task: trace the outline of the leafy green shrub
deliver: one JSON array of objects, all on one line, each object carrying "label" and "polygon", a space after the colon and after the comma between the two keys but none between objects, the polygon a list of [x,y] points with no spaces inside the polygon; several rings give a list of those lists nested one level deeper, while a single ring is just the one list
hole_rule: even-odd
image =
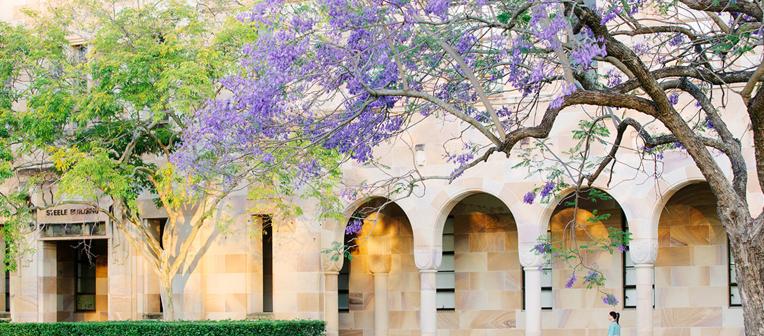
[{"label": "leafy green shrub", "polygon": [[324,322],[312,320],[294,320],[290,321],[270,320],[257,320],[255,321],[199,321],[177,322],[147,321],[80,322],[38,323],[10,323],[0,324],[0,336],[250,336],[317,336],[324,335]]}]

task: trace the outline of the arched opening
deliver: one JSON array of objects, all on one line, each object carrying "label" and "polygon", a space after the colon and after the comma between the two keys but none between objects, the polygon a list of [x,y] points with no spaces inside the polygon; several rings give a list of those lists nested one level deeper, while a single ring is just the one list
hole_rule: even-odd
[{"label": "arched opening", "polygon": [[[667,202],[661,214],[658,227],[658,251],[655,266],[655,305],[657,312],[656,316],[687,314],[704,318],[702,327],[723,327],[722,310],[739,302],[739,296],[736,290],[734,272],[730,272],[730,263],[726,235],[717,215],[716,198],[707,183],[695,183],[687,186],[675,192]],[[671,318],[660,321],[656,321],[656,325],[672,329],[671,333],[694,333],[693,329],[701,327],[697,318]]]},{"label": "arched opening", "polygon": [[[619,203],[606,192],[594,188],[574,192],[564,197],[556,206],[550,219],[548,230],[548,241],[558,249],[560,255],[551,258],[551,274],[542,275],[542,307],[562,312],[575,310],[602,311],[591,315],[595,324],[606,327],[607,320],[603,318],[613,306],[622,307],[624,296],[623,286],[627,284],[628,258],[624,252],[628,249],[623,243],[624,232],[628,232],[628,224]],[[552,284],[548,287],[544,287],[544,282]]]},{"label": "arched opening", "polygon": [[456,204],[446,219],[443,232],[443,259],[437,275],[437,307],[439,311],[438,329],[448,329],[451,333],[466,332],[476,329],[501,331],[499,330],[516,327],[516,312],[522,309],[523,292],[522,281],[522,269],[519,263],[518,250],[518,236],[516,223],[508,207],[496,197],[485,193],[479,193],[467,197]]},{"label": "arched opening", "polygon": [[387,326],[391,332],[405,332],[414,331],[418,329],[417,317],[419,306],[419,278],[413,255],[413,232],[408,218],[403,210],[395,203],[383,198],[375,198],[359,206],[346,225],[345,240],[347,254],[338,278],[339,322],[340,335],[371,335],[374,331],[376,291],[380,288],[375,286],[375,276],[385,276],[387,286],[386,293],[389,322]]}]

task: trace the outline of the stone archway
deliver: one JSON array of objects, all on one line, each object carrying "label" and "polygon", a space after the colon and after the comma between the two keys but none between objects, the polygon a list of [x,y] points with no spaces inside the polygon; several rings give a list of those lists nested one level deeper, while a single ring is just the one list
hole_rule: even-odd
[{"label": "stone archway", "polygon": [[419,289],[418,272],[414,262],[413,247],[413,232],[407,214],[396,203],[383,198],[374,198],[358,206],[346,225],[345,243],[348,248],[348,253],[338,276],[338,300],[348,300],[338,303],[339,317],[339,335],[385,335],[392,330],[396,332],[415,332],[419,329],[417,322]]},{"label": "stone archway", "polygon": [[504,333],[516,330],[518,313],[523,310],[523,285],[522,268],[519,262],[517,225],[513,216],[506,204],[493,195],[482,192],[473,192],[456,200],[444,221],[442,235],[443,258],[436,279],[436,302],[438,309],[438,329],[445,329],[452,333],[468,333],[472,330],[478,329],[491,333]]}]

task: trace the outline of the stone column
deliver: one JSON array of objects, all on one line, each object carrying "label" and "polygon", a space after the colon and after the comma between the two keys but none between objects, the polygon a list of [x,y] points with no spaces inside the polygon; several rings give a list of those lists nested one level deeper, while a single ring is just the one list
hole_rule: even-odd
[{"label": "stone column", "polygon": [[436,278],[437,270],[425,269],[420,271],[420,323],[421,335],[426,336],[435,336],[437,333],[437,316],[436,293]]},{"label": "stone column", "polygon": [[637,335],[642,336],[653,336],[653,324],[654,296],[653,292],[654,280],[654,264],[657,256],[658,244],[657,239],[641,238],[632,240],[629,247],[630,256],[635,265],[637,281],[637,306],[636,310],[637,330]]},{"label": "stone column", "polygon": [[37,295],[38,299],[38,322],[53,322],[57,321],[57,304],[58,300],[57,287],[57,246],[55,242],[49,242],[41,241],[38,245],[40,247],[37,254],[40,259],[38,263],[38,291]]},{"label": "stone column", "polygon": [[423,249],[415,249],[414,253],[416,265],[420,272],[420,335],[425,336],[435,336],[437,333],[437,316],[436,293],[436,278],[437,270],[442,260],[442,248],[425,248]]},{"label": "stone column", "polygon": [[107,270],[108,274],[107,280],[108,294],[108,320],[128,320],[138,318],[134,300],[136,296],[133,279],[131,273],[133,271],[132,264],[132,258],[135,253],[130,244],[120,231],[114,230],[112,233],[112,238],[107,240],[108,248],[108,266]]},{"label": "stone column", "polygon": [[339,336],[339,318],[338,295],[338,274],[342,267],[343,262],[351,262],[349,261],[344,261],[341,256],[333,260],[332,256],[322,253],[321,259],[321,263],[324,275],[323,308],[323,318],[326,324],[326,336]]},{"label": "stone column", "polygon": [[541,270],[544,260],[543,256],[530,251],[535,243],[520,243],[519,252],[520,262],[525,272],[525,336],[541,336]]},{"label": "stone column", "polygon": [[333,272],[329,271],[324,273],[324,281],[325,285],[324,292],[324,319],[326,323],[326,336],[338,336],[339,332],[339,318],[338,295],[338,272]]},{"label": "stone column", "polygon": [[388,273],[373,273],[374,285],[374,300],[375,304],[374,311],[374,336],[388,336],[388,322],[389,318],[388,299]]}]

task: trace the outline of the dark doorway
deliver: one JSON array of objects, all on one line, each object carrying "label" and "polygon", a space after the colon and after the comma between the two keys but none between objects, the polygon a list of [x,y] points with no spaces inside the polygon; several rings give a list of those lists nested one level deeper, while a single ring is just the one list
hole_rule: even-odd
[{"label": "dark doorway", "polygon": [[56,242],[57,275],[56,279],[57,305],[57,321],[102,321],[108,319],[108,244],[106,239],[98,239],[96,240],[82,240],[60,241]]}]

